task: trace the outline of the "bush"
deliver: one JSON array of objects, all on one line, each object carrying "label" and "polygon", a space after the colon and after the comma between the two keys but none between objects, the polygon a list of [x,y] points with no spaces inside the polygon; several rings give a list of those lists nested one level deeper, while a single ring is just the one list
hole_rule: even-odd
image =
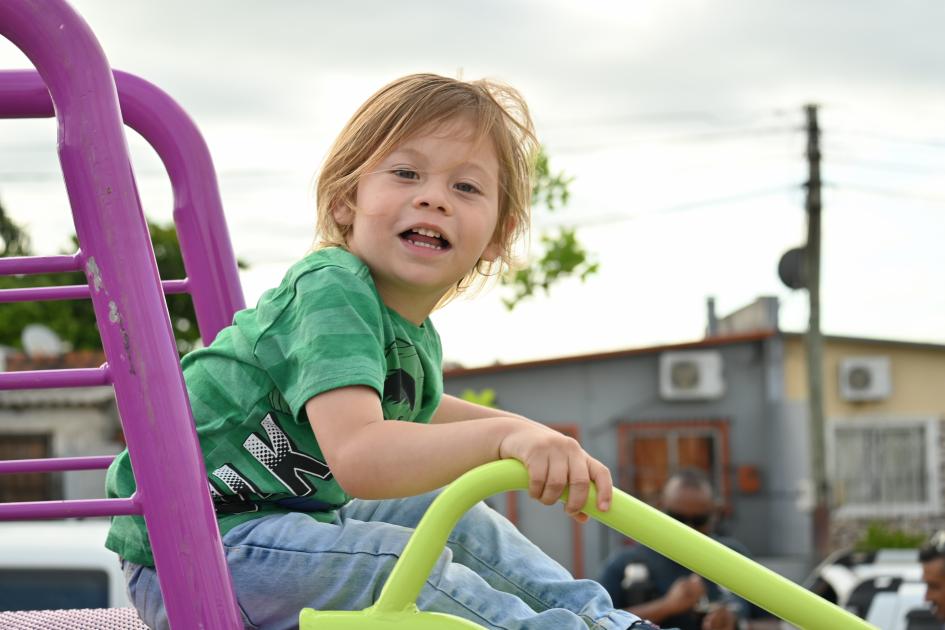
[{"label": "bush", "polygon": [[873,522],[868,525],[866,532],[855,545],[855,549],[859,551],[871,551],[880,549],[899,548],[918,548],[925,540],[925,534],[908,532],[880,522]]}]

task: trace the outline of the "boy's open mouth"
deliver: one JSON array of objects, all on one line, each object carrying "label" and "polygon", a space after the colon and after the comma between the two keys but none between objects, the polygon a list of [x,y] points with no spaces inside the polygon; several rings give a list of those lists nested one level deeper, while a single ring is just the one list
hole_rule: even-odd
[{"label": "boy's open mouth", "polygon": [[428,228],[412,228],[401,233],[399,237],[411,243],[411,244],[436,250],[444,250],[450,248],[450,243],[440,233]]}]

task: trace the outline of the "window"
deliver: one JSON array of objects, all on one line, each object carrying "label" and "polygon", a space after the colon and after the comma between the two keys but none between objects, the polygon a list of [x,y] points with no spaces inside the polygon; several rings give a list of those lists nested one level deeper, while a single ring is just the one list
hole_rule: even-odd
[{"label": "window", "polygon": [[618,428],[619,453],[618,458],[618,486],[649,504],[655,504],[658,500],[664,484],[673,473],[684,468],[694,468],[704,471],[712,482],[719,496],[723,499],[726,511],[730,506],[730,489],[725,473],[729,465],[728,440],[728,422],[723,420],[692,420],[688,421],[646,422],[622,422]]},{"label": "window", "polygon": [[829,432],[832,475],[833,502],[842,516],[882,516],[888,514],[919,514],[937,511],[939,503],[938,456],[938,423],[933,419],[921,420],[873,419],[831,422]]},{"label": "window", "polygon": [[[17,474],[0,474],[0,502],[13,502],[61,499],[57,490],[60,475],[47,473],[19,473]],[[0,438],[0,461],[22,459],[35,459],[51,457],[50,436],[46,434],[2,434]]]}]

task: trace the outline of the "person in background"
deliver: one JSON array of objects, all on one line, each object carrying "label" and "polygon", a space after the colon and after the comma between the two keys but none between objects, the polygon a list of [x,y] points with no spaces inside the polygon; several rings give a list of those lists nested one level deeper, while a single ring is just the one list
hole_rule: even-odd
[{"label": "person in background", "polygon": [[945,530],[940,530],[933,534],[930,538],[919,550],[919,559],[922,564],[922,578],[926,585],[925,601],[929,603],[933,614],[940,620],[945,621]]},{"label": "person in background", "polygon": [[[610,594],[616,607],[625,609],[665,627],[676,627],[680,630],[735,630],[748,611],[749,605],[744,601],[643,545],[636,544],[618,552],[608,560],[599,581]],[[747,549],[736,540],[714,534],[716,500],[712,485],[702,472],[694,469],[684,469],[672,475],[663,488],[660,507],[666,514],[727,546],[740,554],[749,555]]]}]

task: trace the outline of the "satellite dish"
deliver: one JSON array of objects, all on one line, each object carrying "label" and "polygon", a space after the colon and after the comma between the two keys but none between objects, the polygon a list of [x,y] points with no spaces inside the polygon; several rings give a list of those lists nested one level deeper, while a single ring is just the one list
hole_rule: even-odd
[{"label": "satellite dish", "polygon": [[21,336],[22,343],[25,351],[30,357],[53,357],[60,356],[63,351],[63,344],[59,337],[49,328],[40,324],[29,324],[23,330]]},{"label": "satellite dish", "polygon": [[802,246],[787,251],[781,258],[778,265],[778,273],[780,278],[785,285],[792,289],[799,289],[808,287],[808,276],[806,247]]}]

